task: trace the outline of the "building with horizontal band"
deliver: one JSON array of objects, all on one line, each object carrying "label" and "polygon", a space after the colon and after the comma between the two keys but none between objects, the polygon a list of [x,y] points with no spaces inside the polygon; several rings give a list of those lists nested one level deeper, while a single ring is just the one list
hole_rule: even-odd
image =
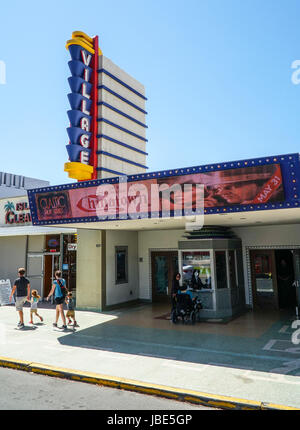
[{"label": "building with horizontal band", "polygon": [[[77,307],[83,309],[102,310],[136,300],[149,301],[160,301],[169,297],[174,274],[179,271],[184,282],[197,288],[203,304],[202,318],[217,318],[235,315],[246,308],[295,308],[297,301],[297,288],[293,282],[299,279],[299,264],[300,198],[299,189],[300,173],[299,154],[296,153],[155,172],[132,175],[115,177],[35,189],[28,192],[33,224],[37,226],[57,226],[77,228]],[[197,208],[195,204],[196,190],[192,187],[202,186],[203,207]],[[170,201],[165,200],[164,190],[159,190],[157,202],[154,196],[158,188],[167,185],[174,187],[169,193]],[[151,205],[153,201],[157,210],[153,211]],[[170,210],[166,212],[166,201]]]},{"label": "building with horizontal band", "polygon": [[299,302],[300,259],[300,166],[298,153],[231,161],[147,173],[145,87],[103,55],[96,36],[92,38],[81,32],[74,32],[67,45],[71,58],[69,65],[71,73],[69,80],[71,91],[68,97],[70,103],[67,152],[70,160],[65,163],[65,172],[79,182],[63,185],[38,187],[27,191],[33,226],[43,228],[69,228],[77,230],[76,285],[76,301],[78,309],[100,311],[138,301],[155,302],[169,300],[174,275],[180,271],[182,282],[200,297],[203,307],[200,312],[203,319],[235,316],[247,308],[277,309],[294,308]]}]

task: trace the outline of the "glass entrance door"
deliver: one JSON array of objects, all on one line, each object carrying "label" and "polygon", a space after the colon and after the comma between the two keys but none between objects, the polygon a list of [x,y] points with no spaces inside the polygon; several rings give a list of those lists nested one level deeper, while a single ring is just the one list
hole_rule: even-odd
[{"label": "glass entrance door", "polygon": [[45,253],[44,256],[44,297],[46,297],[49,293],[53,284],[55,277],[54,275],[56,270],[59,270],[59,263],[60,253]]},{"label": "glass entrance door", "polygon": [[27,272],[26,277],[28,277],[30,281],[30,285],[32,290],[34,289],[38,291],[38,293],[42,298],[43,296],[43,276],[44,258],[43,254],[39,254],[29,253],[27,256]]},{"label": "glass entrance door", "polygon": [[274,250],[253,250],[250,254],[251,261],[252,283],[252,288],[253,304],[254,308],[274,309],[278,309],[278,294],[277,283],[276,266]]},{"label": "glass entrance door", "polygon": [[178,253],[175,251],[164,251],[160,252],[151,252],[152,274],[152,300],[157,301],[166,300],[170,296],[172,285],[172,281],[175,274],[178,270]]}]

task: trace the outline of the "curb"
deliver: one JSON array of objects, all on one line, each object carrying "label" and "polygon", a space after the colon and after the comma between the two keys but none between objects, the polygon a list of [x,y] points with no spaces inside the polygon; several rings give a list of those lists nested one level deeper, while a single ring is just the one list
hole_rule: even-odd
[{"label": "curb", "polygon": [[8,368],[65,379],[93,384],[151,395],[200,405],[222,409],[239,410],[300,410],[297,408],[287,406],[248,400],[226,396],[217,395],[165,386],[132,380],[120,377],[111,377],[106,375],[63,368],[27,361],[13,359],[6,357],[0,357],[0,367]]}]

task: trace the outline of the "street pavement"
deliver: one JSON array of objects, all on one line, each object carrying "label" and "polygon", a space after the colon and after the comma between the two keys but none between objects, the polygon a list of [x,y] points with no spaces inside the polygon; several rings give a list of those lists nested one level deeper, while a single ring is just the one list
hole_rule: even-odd
[{"label": "street pavement", "polygon": [[142,304],[133,308],[126,308],[104,313],[76,311],[76,318],[80,326],[75,331],[70,327],[65,331],[52,328],[55,314],[54,308],[49,306],[41,307],[39,312],[44,318],[42,324],[36,317],[36,324],[29,326],[29,308],[24,309],[26,327],[21,330],[17,329],[17,314],[13,306],[0,306],[0,365],[14,368],[20,362],[26,370],[111,386],[183,400],[190,401],[201,404],[232,409],[274,409],[287,408],[300,409],[300,346],[295,343],[297,327],[292,316],[275,319],[265,326],[255,321],[260,328],[257,335],[242,335],[247,316],[225,324],[212,323],[208,324],[198,323],[194,326],[174,325],[168,320],[158,319],[152,308],[147,304]]},{"label": "street pavement", "polygon": [[177,401],[138,393],[90,384],[51,377],[10,369],[0,367],[0,411],[20,410],[24,411],[53,410],[87,410],[91,411],[112,410],[131,410],[135,411],[140,410],[184,410],[203,411],[215,409],[202,406]]}]

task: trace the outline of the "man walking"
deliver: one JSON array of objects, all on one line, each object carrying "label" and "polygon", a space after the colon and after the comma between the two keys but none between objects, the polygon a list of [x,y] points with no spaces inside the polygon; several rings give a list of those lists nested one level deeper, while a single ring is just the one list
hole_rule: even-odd
[{"label": "man walking", "polygon": [[30,284],[29,280],[25,277],[25,272],[26,272],[24,268],[21,268],[18,270],[19,278],[15,280],[13,288],[10,297],[9,296],[9,301],[13,300],[12,299],[13,294],[16,292],[16,298],[15,303],[16,309],[19,313],[20,320],[18,324],[19,329],[24,327],[24,323],[23,306],[27,300],[30,300]]}]

